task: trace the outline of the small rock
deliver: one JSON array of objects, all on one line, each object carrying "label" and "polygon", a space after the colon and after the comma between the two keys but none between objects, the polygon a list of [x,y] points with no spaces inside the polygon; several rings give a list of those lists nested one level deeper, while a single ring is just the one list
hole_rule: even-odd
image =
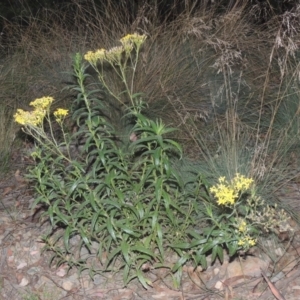
[{"label": "small rock", "polygon": [[74,283],[70,281],[64,281],[62,285],[63,288],[67,291],[73,290],[72,289],[74,285]]},{"label": "small rock", "polygon": [[67,272],[66,268],[60,267],[62,268],[58,268],[60,269],[56,272],[56,275],[60,277],[64,277],[67,273]]},{"label": "small rock", "polygon": [[280,248],[276,248],[275,250],[275,254],[278,256],[280,256],[280,257],[284,255],[283,250]]},{"label": "small rock", "polygon": [[300,295],[300,289],[295,289],[293,286],[292,291],[292,293],[295,298],[295,299],[299,299]]},{"label": "small rock", "polygon": [[88,259],[86,258],[90,257],[90,253],[88,249],[84,247],[83,246],[80,250],[80,258],[84,259]]},{"label": "small rock", "polygon": [[223,283],[220,281],[219,281],[215,284],[215,288],[220,290],[223,289]]},{"label": "small rock", "polygon": [[93,281],[95,285],[101,285],[99,284],[103,283],[103,277],[101,275],[97,274],[93,277]]},{"label": "small rock", "polygon": [[220,269],[219,268],[215,268],[213,271],[214,275],[217,275],[220,271]]},{"label": "small rock", "polygon": [[14,258],[15,259],[13,255],[11,256],[9,256],[7,260],[9,265],[11,266],[14,262]]},{"label": "small rock", "polygon": [[297,286],[293,286],[292,289],[297,290],[295,289],[300,290],[300,286],[298,284]]},{"label": "small rock", "polygon": [[17,269],[18,270],[22,269],[27,266],[27,263],[23,261],[22,261],[18,264]]},{"label": "small rock", "polygon": [[93,288],[93,284],[91,280],[88,278],[83,278],[82,281],[82,287],[86,289]]},{"label": "small rock", "polygon": [[202,272],[203,270],[203,268],[199,265],[196,269],[197,272]]},{"label": "small rock", "polygon": [[80,236],[78,235],[76,235],[72,237],[69,242],[71,246],[77,246],[79,244],[80,240]]},{"label": "small rock", "polygon": [[8,248],[6,252],[7,252],[7,256],[13,256],[13,252],[11,248]]},{"label": "small rock", "polygon": [[38,267],[31,267],[27,272],[28,275],[32,275],[36,274],[40,272],[40,268]]},{"label": "small rock", "polygon": [[29,240],[29,239],[32,235],[31,231],[27,231],[23,236],[24,240]]},{"label": "small rock", "polygon": [[93,253],[97,253],[99,249],[99,246],[100,244],[94,241],[93,240],[91,247]]},{"label": "small rock", "polygon": [[16,275],[17,282],[20,283],[24,276],[23,273],[17,272]]},{"label": "small rock", "polygon": [[29,284],[29,280],[25,277],[24,276],[20,283],[20,284],[18,285],[23,287],[28,285]]},{"label": "small rock", "polygon": [[250,256],[245,259],[242,259],[234,261],[233,262],[228,264],[227,270],[227,274],[228,278],[244,275],[246,276],[259,277],[261,276],[261,269],[265,271],[265,269],[266,271],[268,266],[267,262],[264,261],[259,258]]}]

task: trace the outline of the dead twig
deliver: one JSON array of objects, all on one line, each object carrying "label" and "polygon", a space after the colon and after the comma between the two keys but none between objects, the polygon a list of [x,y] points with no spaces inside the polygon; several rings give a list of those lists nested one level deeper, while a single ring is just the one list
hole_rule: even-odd
[{"label": "dead twig", "polygon": [[264,271],[261,268],[261,273],[264,278],[266,281],[271,291],[276,298],[278,300],[287,300],[284,297],[275,286],[269,279]]}]

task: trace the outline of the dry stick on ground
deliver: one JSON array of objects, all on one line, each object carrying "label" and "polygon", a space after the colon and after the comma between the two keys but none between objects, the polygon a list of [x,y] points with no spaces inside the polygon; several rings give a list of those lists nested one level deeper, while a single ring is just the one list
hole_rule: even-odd
[{"label": "dry stick on ground", "polygon": [[276,298],[276,299],[281,300],[287,300],[284,297],[275,286],[268,278],[265,272],[261,269],[261,273],[262,275],[266,281],[273,294]]}]

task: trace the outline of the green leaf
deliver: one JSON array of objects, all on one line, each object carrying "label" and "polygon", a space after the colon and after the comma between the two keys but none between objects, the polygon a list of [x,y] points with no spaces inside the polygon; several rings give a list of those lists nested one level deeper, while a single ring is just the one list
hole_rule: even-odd
[{"label": "green leaf", "polygon": [[[160,234],[158,234],[156,238],[156,243],[160,253],[160,257],[164,258],[162,257],[164,257],[164,253],[163,242],[162,238],[160,238]],[[159,230],[158,231],[159,233]]]},{"label": "green leaf", "polygon": [[144,216],[144,212],[145,213],[143,205],[141,203],[137,203],[136,206],[137,211],[138,211],[139,217],[141,220]]},{"label": "green leaf", "polygon": [[231,257],[236,254],[237,250],[238,250],[238,246],[237,243],[227,243],[227,247],[229,251],[229,254],[228,252],[229,257]]},{"label": "green leaf", "polygon": [[131,267],[130,269],[130,265],[126,264],[125,265],[123,271],[123,281],[125,286],[129,283],[128,278],[129,280],[129,274]]},{"label": "green leaf", "polygon": [[108,256],[106,264],[106,268],[108,267],[112,260],[116,258],[122,250],[121,251],[121,246],[118,247],[111,252]]},{"label": "green leaf", "polygon": [[121,191],[117,188],[114,190],[117,195],[118,199],[122,202],[124,201],[124,194],[121,192],[123,191]]},{"label": "green leaf", "polygon": [[65,248],[67,252],[70,252],[69,245],[70,235],[72,231],[70,226],[68,226],[65,230],[63,238]]},{"label": "green leaf", "polygon": [[207,267],[207,263],[206,256],[201,254],[200,255],[200,251],[197,251],[195,255],[193,255],[194,260],[197,266],[198,265],[200,264],[203,269],[206,269]]},{"label": "green leaf", "polygon": [[163,190],[162,183],[163,185],[163,180],[162,178],[158,178],[156,182],[155,189],[155,196],[158,203],[160,203],[161,198]]},{"label": "green leaf", "polygon": [[69,189],[69,193],[68,193],[67,197],[71,197],[71,194],[78,188],[79,184],[80,184],[84,183],[82,181],[82,179],[78,179],[80,180],[75,181]]},{"label": "green leaf", "polygon": [[163,236],[163,235],[161,227],[159,223],[157,223],[156,227],[156,231],[157,237],[161,244],[162,246]]},{"label": "green leaf", "polygon": [[178,269],[184,265],[189,258],[190,257],[186,254],[187,255],[184,255],[181,257],[180,258],[172,268],[172,272],[175,273]]},{"label": "green leaf", "polygon": [[85,173],[85,171],[80,163],[75,160],[72,161],[72,166],[76,168],[83,174]]},{"label": "green leaf", "polygon": [[177,226],[175,225],[176,223],[176,222],[174,218],[174,215],[173,210],[172,210],[168,207],[166,205],[165,210],[166,208],[166,213],[168,217],[168,218],[171,226]]},{"label": "green leaf", "polygon": [[156,226],[158,223],[157,224],[158,215],[156,211],[153,213],[151,225],[152,232]]},{"label": "green leaf", "polygon": [[155,253],[154,253],[149,249],[145,247],[140,243],[137,243],[137,245],[132,247],[131,250],[134,251],[141,253],[147,254],[149,256],[153,258],[155,258]]},{"label": "green leaf", "polygon": [[82,239],[84,243],[87,247],[90,251],[90,248],[91,242],[87,236],[84,231],[84,228],[81,227],[79,230],[81,239]]},{"label": "green leaf", "polygon": [[166,171],[166,175],[168,179],[169,178],[171,174],[170,162],[169,164],[169,162],[165,162],[163,163],[164,169]]},{"label": "green leaf", "polygon": [[[95,212],[91,220],[91,233],[93,233],[95,226],[96,228],[96,223],[98,223],[98,220],[101,215],[101,211],[98,211],[96,214]],[[102,217],[104,217],[103,214]]]},{"label": "green leaf", "polygon": [[204,255],[200,255],[200,260],[199,261],[203,269],[207,269],[208,266],[206,256]]},{"label": "green leaf", "polygon": [[62,213],[60,211],[58,207],[57,206],[53,206],[53,212],[58,216],[59,220],[65,224],[66,225],[68,225],[69,221],[69,217],[68,217]]},{"label": "green leaf", "polygon": [[108,205],[112,207],[117,208],[119,210],[121,209],[121,205],[115,201],[109,200],[111,199],[107,199],[103,201],[104,206],[105,205]]},{"label": "green leaf", "polygon": [[193,238],[197,240],[201,240],[203,237],[198,234],[194,229],[188,229],[186,232],[187,234],[192,236]]},{"label": "green leaf", "polygon": [[139,281],[143,286],[146,289],[150,288],[148,287],[151,286],[152,288],[152,283],[150,279],[145,278],[142,273],[141,270],[136,270],[136,274]]},{"label": "green leaf", "polygon": [[206,245],[203,247],[201,253],[204,254],[211,250],[214,246],[213,242],[211,241],[207,241]]},{"label": "green leaf", "polygon": [[107,218],[107,229],[110,235],[113,239],[114,241],[118,240],[116,238],[115,230],[113,228],[112,223],[110,218]]},{"label": "green leaf", "polygon": [[207,238],[201,238],[203,239],[198,239],[192,242],[191,245],[191,249],[199,245],[207,243]]},{"label": "green leaf", "polygon": [[47,213],[48,213],[50,220],[52,226],[53,226],[55,225],[54,220],[54,213],[53,209],[54,210],[53,206],[49,206]]},{"label": "green leaf", "polygon": [[191,244],[186,242],[183,242],[179,243],[170,245],[171,248],[176,248],[180,249],[187,250],[191,249]]},{"label": "green leaf", "polygon": [[224,257],[224,252],[222,247],[221,246],[217,246],[217,254],[219,258],[221,263],[223,263]]},{"label": "green leaf", "polygon": [[161,163],[161,152],[160,148],[158,148],[153,152],[154,164],[158,169],[160,167]]},{"label": "green leaf", "polygon": [[140,232],[135,232],[131,229],[127,227],[121,226],[123,227],[120,227],[121,230],[125,232],[129,235],[133,236],[137,238],[139,238],[141,234]]},{"label": "green leaf", "polygon": [[214,263],[217,256],[217,251],[218,245],[217,245],[213,247],[212,250],[212,256],[211,257],[212,263]]},{"label": "green leaf", "polygon": [[131,265],[131,261],[129,255],[130,247],[128,243],[124,241],[122,241],[121,244],[121,248],[122,254],[126,262],[126,264],[130,266]]},{"label": "green leaf", "polygon": [[179,289],[180,287],[180,283],[182,278],[183,268],[181,267],[174,273],[176,274],[172,274],[172,279],[173,285],[175,289]]}]

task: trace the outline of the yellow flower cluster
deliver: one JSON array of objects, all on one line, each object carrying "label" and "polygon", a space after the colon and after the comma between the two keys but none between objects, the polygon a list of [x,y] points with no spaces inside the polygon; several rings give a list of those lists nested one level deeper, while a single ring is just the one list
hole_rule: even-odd
[{"label": "yellow flower cluster", "polygon": [[44,97],[36,99],[34,101],[30,102],[30,105],[34,107],[36,109],[43,110],[47,110],[51,105],[54,100],[52,97]]},{"label": "yellow flower cluster", "polygon": [[36,126],[42,123],[47,111],[51,105],[53,101],[53,97],[41,97],[43,98],[38,98],[30,103],[30,105],[34,107],[34,111],[25,111],[19,108],[14,116],[15,121],[20,124],[23,125],[29,125]]},{"label": "yellow flower cluster", "polygon": [[252,178],[247,178],[244,176],[237,173],[235,177],[232,181],[232,184],[235,189],[242,192],[248,190],[254,181]]},{"label": "yellow flower cluster", "polygon": [[238,241],[238,246],[240,246],[244,248],[248,248],[254,246],[256,243],[256,239],[253,239],[249,236],[247,235],[245,236]]},{"label": "yellow flower cluster", "polygon": [[102,63],[106,58],[106,50],[102,48],[95,51],[96,52],[90,51],[88,51],[84,56],[84,58],[92,64],[95,65],[97,64],[98,60]]},{"label": "yellow flower cluster", "polygon": [[217,199],[217,203],[220,205],[233,205],[239,196],[239,193],[248,190],[253,182],[253,179],[249,178],[247,178],[244,176],[237,173],[236,175],[231,182],[226,181],[225,177],[220,177],[218,181],[220,182],[216,185],[211,187],[210,190],[211,193],[214,194]]},{"label": "yellow flower cluster", "polygon": [[122,54],[124,50],[122,46],[117,46],[119,47],[114,47],[107,51],[106,52],[106,57],[107,61],[115,63],[113,62],[119,63],[122,57]]},{"label": "yellow flower cluster", "polygon": [[251,236],[247,234],[247,225],[246,221],[242,220],[242,222],[241,220],[238,227],[238,231],[243,234],[242,235],[239,239],[238,242],[238,246],[240,246],[244,248],[245,249],[249,248],[255,245],[256,243],[256,239],[251,238]]},{"label": "yellow flower cluster", "polygon": [[94,51],[88,51],[84,56],[84,57],[87,61],[93,65],[96,65],[99,61],[101,64],[105,60],[110,63],[118,62],[121,60],[122,54],[125,51],[127,58],[130,53],[135,46],[138,50],[139,49],[146,39],[146,35],[140,35],[136,33],[132,34],[129,34],[124,37],[120,39],[122,46],[114,47],[109,50],[101,49]]},{"label": "yellow flower cluster", "polygon": [[120,41],[125,48],[127,46],[130,45],[134,46],[133,45],[138,48],[143,44],[146,39],[146,35],[140,35],[136,33],[132,34],[129,34],[124,37],[120,39]]},{"label": "yellow flower cluster", "polygon": [[246,232],[247,228],[247,223],[244,221],[242,221],[239,226],[238,229],[240,232]]},{"label": "yellow flower cluster", "polygon": [[15,123],[16,122],[22,125],[29,125],[36,126],[42,123],[43,119],[45,115],[42,111],[25,111],[19,108],[14,116]]},{"label": "yellow flower cluster", "polygon": [[[41,97],[43,98],[38,98],[31,102],[30,101],[30,106],[31,106],[35,107],[33,111],[25,111],[21,109],[17,109],[17,111],[15,115],[14,116],[14,120],[18,123],[22,125],[29,126],[36,126],[40,125],[43,121],[46,115],[46,114],[54,100],[52,97]],[[68,110],[58,108],[54,114],[58,122],[62,120],[68,113]]]},{"label": "yellow flower cluster", "polygon": [[65,116],[66,117],[68,114],[68,110],[60,108],[59,108],[53,113],[55,117],[57,122],[60,123],[61,123]]}]

